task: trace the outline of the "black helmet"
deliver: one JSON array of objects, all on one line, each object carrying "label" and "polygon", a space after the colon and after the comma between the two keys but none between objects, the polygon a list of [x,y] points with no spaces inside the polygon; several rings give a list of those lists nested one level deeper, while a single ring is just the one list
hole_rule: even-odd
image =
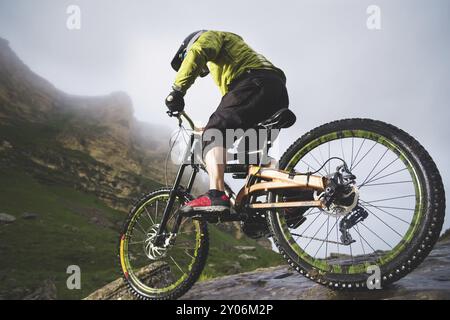
[{"label": "black helmet", "polygon": [[[185,57],[187,53],[195,42],[201,35],[207,31],[208,30],[200,30],[190,34],[183,42],[172,60],[171,65],[174,70],[178,72]],[[202,70],[200,74],[203,77],[209,74],[209,71],[206,67],[206,70]]]}]

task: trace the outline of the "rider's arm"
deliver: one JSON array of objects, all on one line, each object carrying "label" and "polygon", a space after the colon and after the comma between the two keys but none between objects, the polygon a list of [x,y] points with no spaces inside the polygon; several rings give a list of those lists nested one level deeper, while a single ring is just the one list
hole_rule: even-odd
[{"label": "rider's arm", "polygon": [[207,31],[199,37],[199,38],[192,46],[185,58],[177,74],[174,84],[174,89],[181,91],[185,93],[194,82],[199,75],[202,69],[207,68],[206,64],[207,62],[215,59],[221,50],[223,42],[222,37],[217,32],[211,31]]}]

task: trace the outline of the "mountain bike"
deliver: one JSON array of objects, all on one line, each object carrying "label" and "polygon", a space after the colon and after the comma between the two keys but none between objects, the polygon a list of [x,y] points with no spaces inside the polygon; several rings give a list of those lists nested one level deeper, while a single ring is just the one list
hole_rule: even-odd
[{"label": "mountain bike", "polygon": [[[244,186],[236,195],[227,184],[224,190],[231,200],[232,210],[221,214],[186,216],[178,209],[192,199],[191,193],[197,173],[205,168],[203,164],[190,161],[194,156],[193,147],[186,147],[185,160],[180,166],[172,187],[164,188],[146,194],[133,205],[120,236],[119,255],[123,276],[131,291],[140,299],[177,299],[188,291],[198,279],[205,265],[209,249],[208,223],[239,221],[245,234],[252,238],[271,237],[277,249],[291,267],[304,276],[320,284],[336,290],[367,290],[371,285],[384,287],[400,279],[416,268],[429,253],[439,237],[445,215],[445,194],[440,174],[434,162],[422,145],[411,136],[393,125],[369,119],[345,119],[324,124],[303,135],[286,150],[275,167],[259,162],[255,165],[242,163],[226,165],[225,173],[231,173],[235,179],[245,179]],[[283,109],[255,127],[268,131],[291,127],[296,116],[288,109]],[[194,142],[197,129],[187,113],[169,114],[177,118],[180,126],[187,123],[192,131],[190,137]],[[259,153],[266,154],[274,143],[269,133]],[[182,177],[188,167],[190,168],[188,183],[182,184]],[[375,266],[379,271],[379,276],[374,278],[369,270]]]}]

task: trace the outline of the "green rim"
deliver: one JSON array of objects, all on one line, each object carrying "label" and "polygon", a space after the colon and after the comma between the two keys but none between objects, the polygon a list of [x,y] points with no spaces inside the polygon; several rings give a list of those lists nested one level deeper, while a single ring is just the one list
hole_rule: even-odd
[{"label": "green rim", "polygon": [[[374,132],[363,130],[344,130],[330,133],[313,140],[300,149],[292,158],[284,169],[288,171],[293,169],[306,154],[318,146],[331,141],[343,138],[363,138],[377,142],[383,145],[396,154],[403,162],[411,175],[414,185],[416,202],[413,216],[409,227],[404,236],[395,247],[377,260],[377,265],[381,266],[386,264],[393,260],[399,253],[403,251],[413,238],[423,214],[423,197],[421,187],[417,173],[411,161],[408,157],[397,144],[383,136]],[[312,257],[300,247],[294,239],[290,232],[286,221],[282,215],[277,214],[278,223],[281,227],[284,238],[290,245],[290,246],[299,257],[315,268],[320,273],[344,273],[348,274],[365,273],[368,266],[374,264],[369,262],[353,265],[344,269],[342,266],[329,264],[324,259],[316,259]]]},{"label": "green rim", "polygon": [[187,279],[192,268],[195,262],[198,255],[199,250],[201,243],[201,231],[199,222],[195,220],[192,220],[194,226],[196,230],[195,246],[192,260],[188,267],[188,273],[184,273],[177,281],[173,283],[169,286],[161,288],[153,288],[146,285],[142,283],[136,275],[134,270],[131,265],[128,252],[129,239],[132,231],[136,222],[139,218],[143,212],[144,208],[148,205],[158,200],[168,200],[169,196],[168,194],[161,194],[153,197],[140,206],[131,220],[128,226],[124,241],[123,257],[122,256],[129,277],[134,285],[142,292],[149,294],[155,294],[166,293],[175,289]]}]

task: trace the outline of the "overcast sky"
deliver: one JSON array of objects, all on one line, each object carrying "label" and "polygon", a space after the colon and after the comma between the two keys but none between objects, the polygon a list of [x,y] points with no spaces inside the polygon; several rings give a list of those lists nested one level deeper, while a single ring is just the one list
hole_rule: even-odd
[{"label": "overcast sky", "polygon": [[[232,31],[241,35],[255,49],[286,72],[292,108],[299,118],[296,125],[282,133],[280,140],[281,147],[286,147],[307,130],[334,119],[350,117],[369,117],[393,123],[415,136],[429,151],[437,163],[448,188],[450,184],[448,139],[450,135],[449,117],[450,87],[450,1],[374,0],[246,1],[238,0],[223,1],[73,0],[0,0],[0,36],[7,39],[20,58],[36,72],[67,93],[85,95],[101,95],[120,90],[128,93],[133,100],[136,118],[150,122],[171,125],[171,120],[166,117],[163,101],[168,93],[175,74],[168,64],[184,36],[195,30],[208,29]],[[187,109],[196,121],[205,123],[221,97],[210,77],[197,81],[186,97]],[[381,30],[369,30],[366,25],[367,15],[366,10],[369,5],[378,5],[381,10]],[[78,5],[81,10],[81,30],[69,30],[66,26],[68,5]],[[450,222],[447,216],[446,228]]]}]

